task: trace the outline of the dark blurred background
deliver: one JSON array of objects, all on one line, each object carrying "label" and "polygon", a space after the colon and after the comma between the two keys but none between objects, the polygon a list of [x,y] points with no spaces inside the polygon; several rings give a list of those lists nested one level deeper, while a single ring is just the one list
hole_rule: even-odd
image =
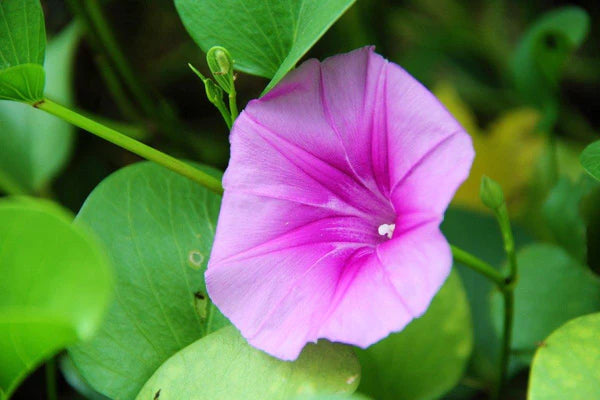
[{"label": "dark blurred background", "polygon": [[[560,84],[559,109],[555,124],[551,128],[559,142],[564,161],[563,173],[577,177],[580,172],[576,156],[585,145],[598,138],[600,123],[600,53],[600,27],[593,22],[600,21],[600,1],[578,2],[497,0],[477,1],[423,0],[416,1],[359,0],[306,56],[322,58],[369,44],[375,45],[379,53],[402,66],[429,88],[433,90],[474,136],[480,162],[474,169],[489,173],[506,188],[512,213],[535,235],[535,213],[531,213],[531,182],[543,159],[545,141],[536,124],[541,117],[512,88],[508,74],[509,64],[519,40],[533,22],[545,12],[567,4],[583,7],[591,18],[591,28],[586,40],[566,64]],[[119,41],[142,83],[175,121],[168,130],[156,120],[133,120],[123,113],[106,87],[93,48],[83,39],[77,49],[74,79],[76,107],[122,124],[141,139],[171,154],[225,169],[228,158],[228,131],[218,112],[206,99],[202,82],[187,68],[188,61],[207,73],[204,55],[186,32],[171,0],[104,1],[104,9]],[[86,133],[80,132],[72,159],[51,188],[59,201],[76,212],[92,189],[108,174],[136,160],[135,156]],[[64,0],[42,0],[47,20],[48,36],[52,38],[72,21],[72,14]],[[237,77],[240,110],[252,98],[258,97],[268,81],[241,73]],[[15,394],[14,399],[46,399],[43,368],[28,379]],[[455,200],[456,207],[480,210],[477,190],[480,174],[472,184],[466,184]],[[590,264],[597,267],[598,230],[589,225]],[[65,399],[81,398],[60,376],[59,395]],[[524,398],[526,374],[515,377],[515,398]],[[471,391],[464,397],[457,391],[454,398],[479,398]]]}]

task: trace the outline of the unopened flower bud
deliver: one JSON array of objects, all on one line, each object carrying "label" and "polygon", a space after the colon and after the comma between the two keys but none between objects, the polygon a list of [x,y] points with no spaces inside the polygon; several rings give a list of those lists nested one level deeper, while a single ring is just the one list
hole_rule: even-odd
[{"label": "unopened flower bud", "polygon": [[229,52],[224,47],[216,46],[210,49],[207,54],[207,62],[215,80],[224,91],[228,93],[232,92],[234,88],[233,65],[233,60]]},{"label": "unopened flower bud", "polygon": [[203,82],[205,87],[206,94],[209,101],[214,104],[221,103],[223,95],[223,90],[212,81],[211,79],[207,78],[191,64],[187,64],[190,68]]},{"label": "unopened flower bud", "polygon": [[503,191],[501,187],[497,182],[490,178],[484,175],[481,180],[480,193],[480,197],[484,205],[493,210],[498,209],[504,202],[504,196]]}]

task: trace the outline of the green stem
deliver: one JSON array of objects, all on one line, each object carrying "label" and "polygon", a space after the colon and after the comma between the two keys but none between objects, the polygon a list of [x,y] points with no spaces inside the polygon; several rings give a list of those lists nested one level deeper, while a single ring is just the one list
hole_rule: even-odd
[{"label": "green stem", "polygon": [[230,131],[232,127],[232,123],[231,116],[224,103],[221,101],[222,102],[217,102],[213,103],[219,111],[227,126]]},{"label": "green stem", "polygon": [[217,179],[175,158],[170,156],[112,129],[73,111],[50,100],[46,99],[32,105],[37,108],[45,111],[110,142],[134,153],[141,157],[161,165],[196,182],[214,192],[220,195],[223,191],[221,182]]},{"label": "green stem", "polygon": [[485,276],[497,285],[501,290],[505,285],[505,278],[499,271],[489,264],[469,253],[451,244],[451,248],[454,259],[459,262],[481,274]]},{"label": "green stem", "polygon": [[504,302],[504,320],[503,325],[502,348],[499,362],[500,366],[500,375],[497,388],[494,395],[494,399],[499,399],[503,392],[507,380],[508,370],[508,366],[510,358],[512,337],[512,330],[514,310],[514,293],[513,289],[509,287],[508,289],[502,291]]},{"label": "green stem", "polygon": [[238,112],[236,96],[237,95],[234,85],[232,91],[229,95],[229,105],[231,117],[231,123],[232,125],[235,121],[239,113]]},{"label": "green stem", "polygon": [[155,106],[152,100],[152,96],[144,90],[144,86],[140,83],[120,48],[117,42],[97,0],[84,0],[89,19],[94,29],[108,56],[112,61],[116,69],[143,110],[146,115],[151,116],[155,114]]},{"label": "green stem", "polygon": [[498,208],[493,209],[502,235],[505,251],[508,258],[509,266],[509,273],[505,280],[505,285],[500,288],[503,296],[504,304],[504,317],[501,354],[499,360],[499,377],[497,387],[494,395],[494,399],[499,399],[503,393],[506,383],[508,375],[508,368],[510,359],[512,338],[512,331],[514,315],[514,288],[518,278],[518,271],[516,254],[513,235],[507,208],[505,201]]},{"label": "green stem", "polygon": [[494,211],[503,239],[504,249],[509,261],[509,279],[513,284],[517,277],[517,264],[514,240],[507,208],[504,202],[499,208]]},{"label": "green stem", "polygon": [[47,400],[57,400],[58,398],[56,384],[56,363],[55,358],[52,358],[47,361],[45,368],[46,372],[46,376]]}]

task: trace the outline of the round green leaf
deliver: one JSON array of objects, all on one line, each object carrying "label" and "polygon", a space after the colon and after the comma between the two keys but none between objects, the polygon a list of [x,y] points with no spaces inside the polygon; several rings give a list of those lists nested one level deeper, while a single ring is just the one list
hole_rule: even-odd
[{"label": "round green leaf", "polygon": [[[538,244],[522,249],[517,256],[519,276],[515,290],[515,303],[513,333],[513,349],[532,352],[551,332],[572,318],[600,310],[600,278],[587,268],[581,265],[562,249],[553,245]],[[492,303],[492,309],[495,325],[498,331],[502,330],[503,307],[501,294],[496,291]]]},{"label": "round green leaf", "polygon": [[[0,102],[0,123],[2,130],[0,137],[0,174],[5,178],[0,180],[0,189],[10,192],[21,192],[30,193],[40,191],[59,172],[69,157],[73,143],[73,126],[55,117],[35,109],[28,105],[14,102]],[[80,37],[80,29],[75,25],[71,25],[50,41],[46,55],[48,83],[46,93],[53,99],[68,106],[73,103],[72,82],[75,51]]]},{"label": "round green leaf", "polygon": [[111,398],[133,399],[144,384],[162,363],[178,351],[207,334],[229,323],[209,301],[204,282],[204,273],[212,245],[221,198],[186,178],[153,163],[145,162],[124,168],[105,179],[89,196],[77,217],[77,222],[89,225],[108,250],[116,271],[116,297],[110,308],[102,328],[92,341],[71,348],[70,353],[74,363],[84,378],[94,389]]},{"label": "round green leaf", "polygon": [[355,0],[266,0],[175,0],[175,4],[182,20],[191,36],[205,52],[214,46],[223,46],[230,52],[235,62],[234,67],[238,70],[272,79],[265,91],[274,86],[300,59],[344,12],[353,4]]},{"label": "round green leaf", "polygon": [[570,321],[552,333],[537,351],[532,366],[527,400],[583,400],[600,399],[600,313],[596,313],[577,318]]},{"label": "round green leaf", "polygon": [[473,342],[470,310],[464,289],[457,273],[453,271],[447,281],[435,297],[424,316],[410,323],[403,331],[393,334],[365,350],[356,350],[362,366],[362,377],[359,391],[379,400],[393,399],[398,400],[421,400],[438,398],[457,384],[462,375],[471,354]]},{"label": "round green leaf", "polygon": [[39,0],[1,0],[0,5],[0,99],[4,99],[28,102],[35,102],[43,97],[44,85],[44,71],[42,67],[44,60],[44,55],[46,42],[44,18]]},{"label": "round green leaf", "polygon": [[582,153],[580,159],[582,165],[587,172],[596,179],[600,181],[600,140],[589,145]]},{"label": "round green leaf", "polygon": [[360,376],[360,366],[350,347],[325,341],[307,345],[297,360],[293,362],[282,361],[272,357],[250,346],[234,327],[226,327],[201,339],[179,352],[162,365],[145,385],[137,397],[138,400],[158,398],[162,400],[198,399],[243,400],[286,400],[297,394],[330,393],[352,393],[358,384]]},{"label": "round green leaf", "polygon": [[85,228],[71,225],[71,217],[64,211],[51,203],[31,200],[1,200],[0,205],[0,304],[0,398],[9,395],[28,372],[36,368],[39,363],[65,346],[73,343],[79,339],[89,339],[99,325],[109,301],[111,285],[111,276],[108,260],[96,240],[91,237]]}]

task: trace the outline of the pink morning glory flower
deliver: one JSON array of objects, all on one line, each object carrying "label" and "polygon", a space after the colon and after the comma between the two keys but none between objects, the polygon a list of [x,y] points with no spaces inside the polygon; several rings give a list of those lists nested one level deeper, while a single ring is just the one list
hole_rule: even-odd
[{"label": "pink morning glory flower", "polygon": [[467,177],[474,155],[470,137],[431,93],[401,68],[373,52],[373,48],[363,48],[323,61],[309,60],[292,72],[264,97],[251,102],[236,121],[231,134],[231,159],[223,181],[225,192],[206,280],[210,297],[252,345],[276,357],[287,360],[296,359],[305,344],[321,338],[366,347],[403,328],[412,320],[422,315],[449,274],[452,262],[449,245],[439,229],[445,209],[459,186]]}]

